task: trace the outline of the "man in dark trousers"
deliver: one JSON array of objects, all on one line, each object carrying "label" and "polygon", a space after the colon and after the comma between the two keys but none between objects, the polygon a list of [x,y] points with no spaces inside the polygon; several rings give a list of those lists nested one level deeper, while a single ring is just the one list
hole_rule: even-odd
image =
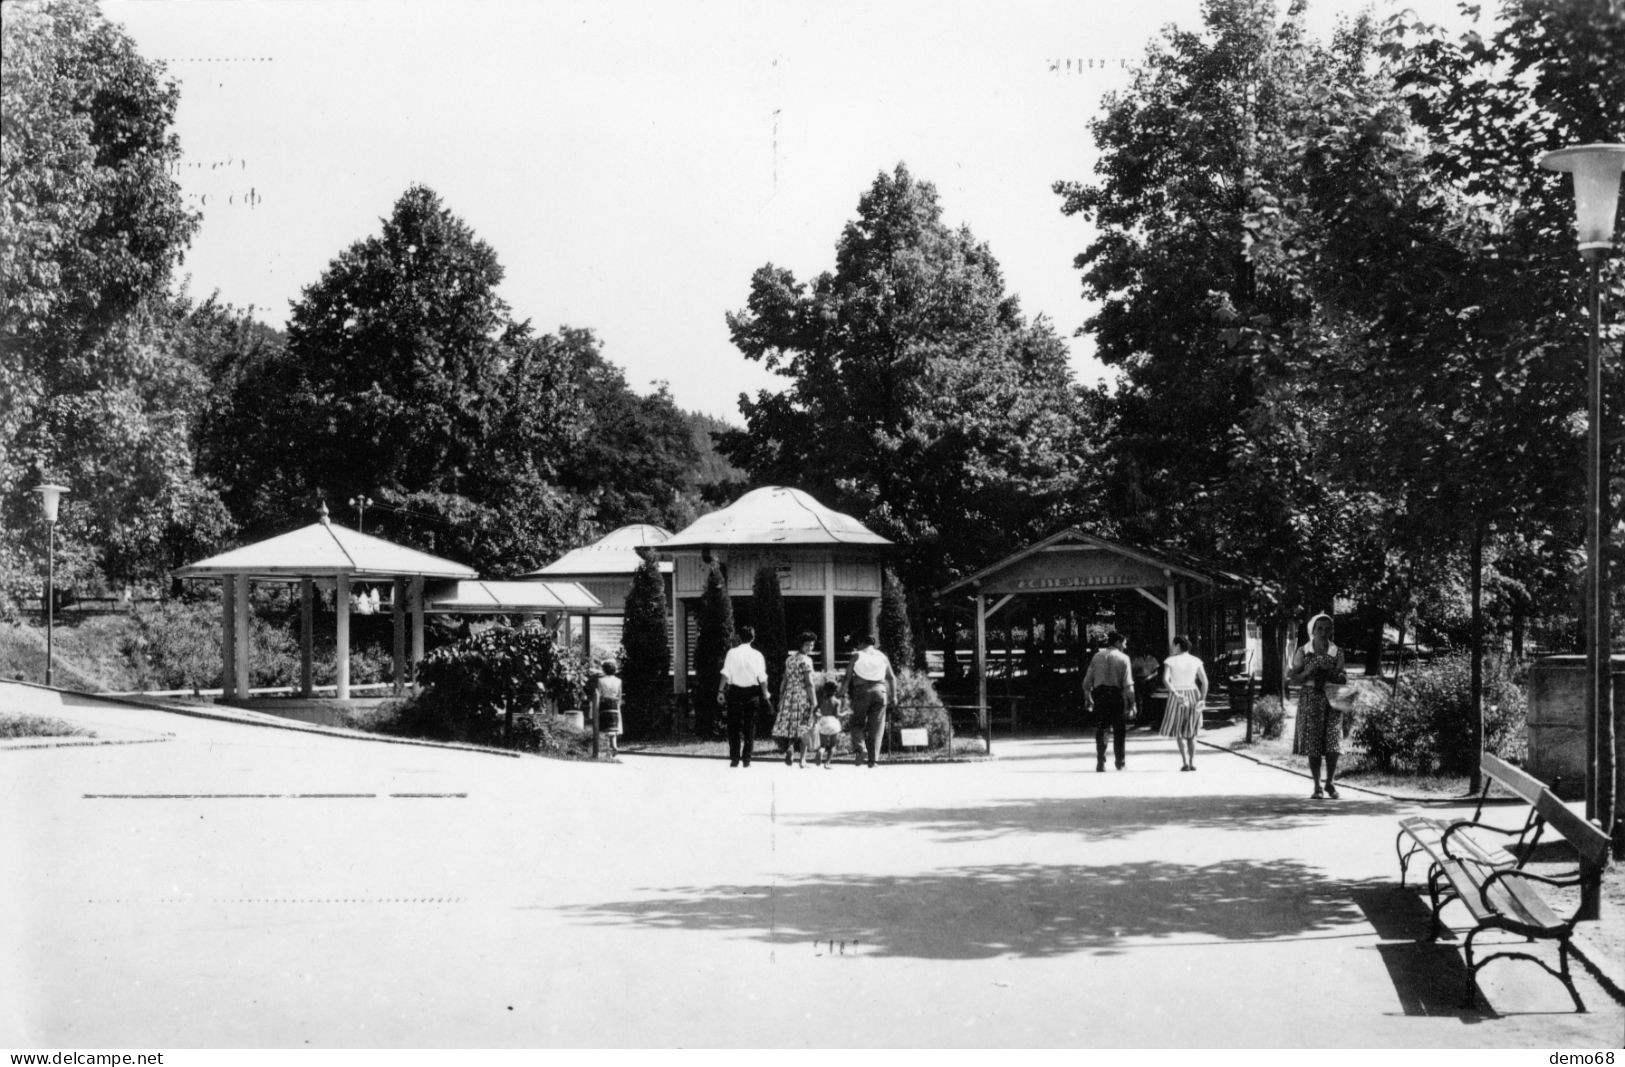
[{"label": "man in dark trousers", "polygon": [[739,642],[725,657],[717,701],[726,707],[726,725],[731,767],[750,766],[759,709],[771,703],[765,659],[761,653],[753,647],[754,631],[750,625],[740,625],[737,630]]},{"label": "man in dark trousers", "polygon": [[1091,661],[1082,683],[1085,712],[1094,711],[1096,718],[1097,773],[1106,769],[1106,730],[1111,727],[1116,768],[1121,771],[1125,766],[1125,738],[1128,719],[1136,709],[1131,662],[1125,651],[1126,639],[1115,629],[1107,632],[1106,647],[1097,652]]}]

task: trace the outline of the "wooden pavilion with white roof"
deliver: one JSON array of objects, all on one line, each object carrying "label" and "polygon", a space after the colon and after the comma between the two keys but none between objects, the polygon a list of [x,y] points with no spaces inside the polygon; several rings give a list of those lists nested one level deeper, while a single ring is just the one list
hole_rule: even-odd
[{"label": "wooden pavilion with white roof", "polygon": [[[601,611],[580,613],[584,651],[589,654],[595,634],[604,646],[612,647],[620,645],[626,600],[635,574],[641,565],[640,549],[660,549],[672,535],[670,531],[654,524],[633,524],[618,528],[596,541],[572,550],[546,566],[520,576],[521,580],[541,580],[576,583],[602,604]],[[674,565],[667,559],[658,562],[668,603],[672,598],[672,576]]]},{"label": "wooden pavilion with white roof", "polygon": [[[757,570],[767,566],[777,572],[791,635],[803,628],[822,635],[821,671],[834,672],[838,615],[850,626],[874,628],[880,609],[883,560],[897,547],[850,516],[831,510],[800,489],[766,486],[746,493],[727,508],[705,515],[658,546],[673,558],[674,690],[686,692],[694,629],[688,616],[699,609],[709,562],[725,563],[730,596],[751,596]],[[798,615],[809,621],[798,625]]]},{"label": "wooden pavilion with white roof", "polygon": [[312,662],[314,598],[317,585],[334,593],[336,699],[350,700],[349,664],[351,589],[359,583],[389,583],[392,587],[390,606],[394,624],[393,689],[399,695],[407,683],[407,615],[410,611],[410,660],[414,672],[424,653],[424,614],[432,612],[466,614],[542,614],[556,619],[567,613],[600,611],[603,605],[577,584],[557,582],[484,582],[472,568],[331,523],[324,505],[317,523],[188,565],[174,572],[182,579],[221,579],[223,590],[223,698],[237,703],[249,699],[249,587],[255,581],[299,584],[301,609],[301,663],[299,696],[314,697]]}]

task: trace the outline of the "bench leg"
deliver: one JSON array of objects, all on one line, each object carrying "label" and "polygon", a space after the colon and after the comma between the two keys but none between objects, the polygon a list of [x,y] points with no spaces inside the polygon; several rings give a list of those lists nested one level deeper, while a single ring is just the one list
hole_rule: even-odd
[{"label": "bench leg", "polygon": [[1559,941],[1560,971],[1558,976],[1568,990],[1574,1002],[1578,1013],[1586,1013],[1587,1010],[1573,982],[1569,961],[1569,938],[1564,938]]},{"label": "bench leg", "polygon": [[1473,957],[1473,939],[1482,927],[1476,927],[1466,935],[1464,947],[1466,970],[1464,997],[1461,1007],[1469,1009],[1476,1007],[1476,970],[1482,964],[1475,964]]},{"label": "bench leg", "polygon": [[1396,838],[1395,846],[1401,873],[1400,884],[1403,889],[1405,884],[1409,858],[1414,853],[1415,849],[1408,851],[1402,851],[1402,842],[1407,835],[1402,831]]}]

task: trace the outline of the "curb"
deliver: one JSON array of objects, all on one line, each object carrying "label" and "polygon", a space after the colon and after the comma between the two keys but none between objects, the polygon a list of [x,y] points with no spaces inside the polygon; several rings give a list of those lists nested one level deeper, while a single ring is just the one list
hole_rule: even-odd
[{"label": "curb", "polygon": [[167,742],[173,740],[171,735],[147,738],[129,739],[75,738],[63,739],[17,739],[0,742],[0,751],[124,745],[132,745]]}]

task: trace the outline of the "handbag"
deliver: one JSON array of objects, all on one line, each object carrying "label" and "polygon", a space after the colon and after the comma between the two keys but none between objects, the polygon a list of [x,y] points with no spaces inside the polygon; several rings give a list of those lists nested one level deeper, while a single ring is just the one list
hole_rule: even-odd
[{"label": "handbag", "polygon": [[1345,718],[1345,732],[1350,728],[1347,719],[1356,709],[1356,701],[1357,691],[1351,684],[1343,683],[1327,682],[1324,688],[1324,692],[1328,705],[1340,712]]}]

